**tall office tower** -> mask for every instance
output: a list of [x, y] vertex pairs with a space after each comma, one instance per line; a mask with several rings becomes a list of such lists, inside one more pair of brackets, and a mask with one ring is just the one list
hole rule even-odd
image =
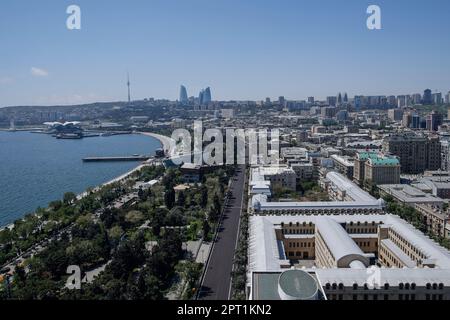
[[387, 102], [390, 107], [397, 107], [397, 101], [396, 97], [391, 95], [392, 96], [388, 96], [387, 98]]
[[411, 116], [411, 121], [410, 128], [415, 129], [420, 129], [421, 127], [421, 118], [419, 114], [415, 113], [414, 112]]
[[199, 98], [198, 96], [199, 104], [201, 105], [203, 104], [204, 98], [204, 90], [201, 90], [199, 93]]
[[357, 108], [357, 110], [361, 108], [363, 104], [363, 97], [361, 96], [355, 96], [354, 99], [354, 106], [356, 110]]
[[407, 105], [408, 107], [413, 105], [413, 100], [411, 95], [406, 95], [405, 98], [406, 107]]
[[314, 104], [315, 100], [314, 97], [308, 97], [307, 101], [309, 102], [307, 103]]
[[340, 92], [337, 97], [337, 104], [340, 105], [342, 104], [342, 96]]
[[416, 105], [421, 103], [422, 98], [421, 94], [420, 94], [416, 93], [418, 94], [413, 94], [412, 99], [413, 99], [413, 103]]
[[426, 121], [426, 129], [429, 131], [437, 131], [439, 126], [442, 125], [443, 121], [443, 116], [440, 114], [434, 111], [433, 111], [427, 116]]
[[285, 105], [285, 98], [284, 96], [280, 96], [278, 100], [279, 105], [282, 107], [286, 106]]
[[180, 103], [184, 104], [187, 103], [188, 103], [188, 96], [186, 88], [184, 85], [181, 85], [180, 88], [180, 95], [179, 99]]
[[426, 170], [438, 170], [441, 165], [441, 147], [438, 136], [428, 136], [411, 133], [400, 133], [389, 136], [383, 140], [383, 152], [391, 154], [399, 157], [402, 173], [413, 174], [417, 174], [422, 173]]
[[336, 106], [337, 100], [336, 96], [330, 96], [328, 97], [327, 98], [327, 104], [331, 106]]
[[432, 95], [432, 93], [430, 89], [426, 89], [424, 92], [422, 100], [422, 104], [427, 105], [429, 105], [433, 104]]
[[127, 73], [127, 80], [128, 96], [128, 103], [132, 102], [131, 101], [131, 97], [130, 82], [129, 73]]
[[402, 117], [402, 126], [405, 128], [409, 128], [411, 126], [412, 120], [412, 113], [409, 111], [405, 111]]
[[406, 105], [406, 96], [402, 95], [401, 95], [397, 97], [397, 107], [400, 108], [405, 107]]
[[397, 109], [389, 109], [388, 112], [388, 117], [391, 121], [396, 122], [396, 121], [400, 121], [403, 119], [403, 115], [404, 113], [402, 109], [395, 108]]
[[439, 93], [434, 93], [432, 96], [433, 104], [440, 105], [442, 104], [442, 93], [438, 92]]
[[343, 102], [346, 103], [348, 103], [348, 97], [347, 93], [345, 93], [343, 98]]
[[203, 99], [203, 103], [205, 104], [209, 104], [212, 100], [211, 90], [210, 87], [208, 87], [204, 90]]
[[450, 104], [450, 91], [446, 94], [445, 98], [445, 102], [446, 104]]

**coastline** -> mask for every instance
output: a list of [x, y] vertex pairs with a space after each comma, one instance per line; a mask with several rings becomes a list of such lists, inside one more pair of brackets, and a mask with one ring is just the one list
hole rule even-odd
[[175, 147], [175, 141], [170, 137], [154, 133], [148, 132], [136, 132], [139, 134], [152, 137], [158, 140], [159, 140], [162, 145], [164, 152], [168, 155], [172, 155], [174, 151]]
[[[169, 137], [153, 133], [141, 132], [137, 132], [137, 133], [157, 139], [161, 144], [165, 151], [167, 150], [169, 154], [173, 151], [174, 141]], [[144, 162], [140, 164], [134, 168], [123, 174], [106, 182], [94, 187], [93, 191], [97, 191], [103, 187], [125, 179], [135, 172], [139, 170], [149, 164]], [[0, 227], [0, 231], [7, 229], [13, 230], [15, 221], [24, 220], [20, 218], [9, 224]], [[88, 195], [88, 191], [84, 191], [76, 196], [77, 200], [80, 200]]]

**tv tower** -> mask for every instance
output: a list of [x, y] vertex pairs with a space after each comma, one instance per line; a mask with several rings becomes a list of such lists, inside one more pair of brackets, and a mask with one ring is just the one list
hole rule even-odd
[[130, 88], [130, 84], [129, 73], [127, 73], [127, 79], [128, 95], [128, 103], [131, 103], [131, 99]]

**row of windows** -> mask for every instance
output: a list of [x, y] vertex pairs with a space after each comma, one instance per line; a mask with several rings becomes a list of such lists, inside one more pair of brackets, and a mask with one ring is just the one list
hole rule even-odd
[[311, 246], [314, 247], [315, 245], [315, 243], [313, 242], [289, 242], [288, 247], [291, 248], [299, 247], [306, 248], [306, 247], [310, 248]]
[[282, 229], [282, 234], [314, 234], [314, 229]]
[[[405, 239], [394, 230], [391, 227], [389, 230], [389, 239], [391, 240], [403, 251], [413, 260], [426, 259], [427, 257], [414, 246]], [[417, 257], [409, 253], [409, 252], [413, 251], [417, 256]]]
[[[325, 285], [325, 289], [328, 290], [344, 290], [344, 284], [342, 283], [336, 284], [338, 283], [329, 284], [331, 283], [326, 283]], [[399, 283], [398, 285], [398, 289], [401, 290], [415, 290], [416, 288], [416, 284], [414, 283]], [[442, 283], [436, 284], [438, 283], [427, 283], [426, 285], [426, 289], [429, 290], [431, 289], [436, 290], [443, 290], [444, 288], [444, 284]], [[389, 290], [390, 286], [388, 282], [383, 285], [384, 290]], [[358, 290], [359, 288], [358, 284], [354, 283], [352, 287], [353, 290]], [[364, 290], [369, 290], [369, 286], [366, 282], [363, 286]]]
[[[392, 264], [399, 268], [403, 267], [403, 263], [402, 263], [388, 250], [383, 246], [382, 246], [380, 250], [381, 256], [381, 260], [387, 267], [391, 267]], [[389, 262], [388, 260], [389, 258]]]
[[378, 232], [377, 228], [351, 228], [347, 227], [346, 231], [350, 234], [370, 234], [375, 234]]

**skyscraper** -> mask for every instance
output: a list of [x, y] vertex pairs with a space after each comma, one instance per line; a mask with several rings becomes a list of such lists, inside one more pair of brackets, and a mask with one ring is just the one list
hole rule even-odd
[[180, 103], [184, 104], [188, 102], [188, 96], [186, 88], [184, 85], [181, 85], [180, 88], [180, 95], [179, 99]]
[[203, 99], [203, 103], [206, 104], [210, 103], [212, 100], [211, 90], [210, 87], [208, 87], [204, 90]]
[[432, 99], [434, 104], [438, 105], [442, 104], [442, 93], [438, 92], [433, 94], [432, 95]]
[[198, 96], [199, 104], [201, 105], [203, 104], [204, 94], [204, 90], [202, 89], [199, 93], [199, 98]]
[[348, 96], [346, 92], [344, 95], [343, 101], [344, 103], [348, 103]]
[[429, 131], [437, 131], [439, 126], [442, 125], [443, 121], [443, 117], [442, 114], [440, 114], [434, 111], [433, 111], [427, 116], [426, 121], [426, 129]]
[[422, 103], [425, 105], [431, 105], [433, 103], [432, 96], [432, 91], [430, 89], [426, 89], [424, 92], [423, 99], [422, 98]]

